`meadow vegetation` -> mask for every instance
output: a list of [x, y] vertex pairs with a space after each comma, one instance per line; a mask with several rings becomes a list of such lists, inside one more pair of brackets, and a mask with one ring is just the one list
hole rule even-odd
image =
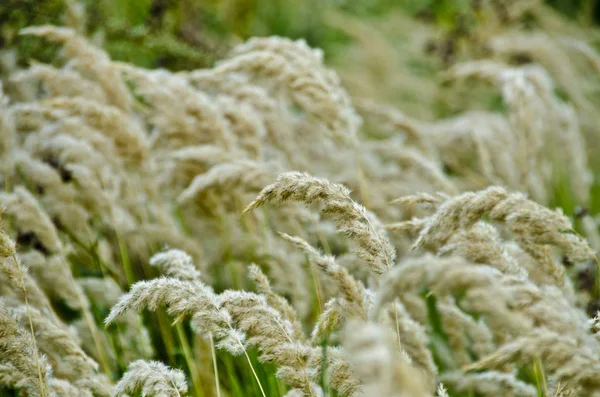
[[42, 1], [32, 8], [0, 5], [0, 18], [9, 21], [0, 32], [0, 184], [0, 396], [188, 396], [576, 397], [600, 397], [600, 282], [597, 253], [600, 248], [600, 138], [600, 33], [594, 26], [594, 1], [582, 1], [577, 16], [567, 16], [539, 0], [431, 2], [275, 2], [268, 7], [252, 1]]

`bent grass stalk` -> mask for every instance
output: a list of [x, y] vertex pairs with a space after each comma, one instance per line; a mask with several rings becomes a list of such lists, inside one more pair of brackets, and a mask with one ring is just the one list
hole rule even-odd
[[236, 340], [239, 344], [242, 349], [255, 379], [260, 389], [261, 393], [263, 397], [266, 397], [266, 394], [264, 390], [260, 380], [256, 372], [249, 356], [245, 348], [239, 339], [236, 336]]

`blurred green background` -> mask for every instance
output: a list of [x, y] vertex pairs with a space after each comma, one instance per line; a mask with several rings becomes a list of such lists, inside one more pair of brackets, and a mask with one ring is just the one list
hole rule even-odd
[[[347, 33], [330, 22], [331, 13], [340, 12], [349, 17], [357, 17], [364, 21], [375, 20], [382, 15], [397, 12], [420, 18], [447, 30], [456, 29], [461, 24], [460, 29], [470, 29], [474, 19], [468, 17], [482, 0], [366, 0], [359, 1], [343, 0], [84, 0], [78, 4], [73, 0], [2, 0], [0, 4], [0, 47], [16, 46], [20, 50], [18, 62], [25, 64], [30, 57], [47, 62], [55, 49], [30, 38], [20, 38], [17, 33], [23, 27], [42, 24], [65, 24], [70, 16], [67, 4], [75, 4], [71, 11], [81, 5], [85, 6], [85, 32], [104, 46], [113, 59], [131, 62], [149, 68], [162, 67], [177, 70], [210, 66], [225, 53], [230, 46], [251, 36], [279, 35], [295, 38], [304, 38], [312, 46], [323, 48], [328, 57], [332, 57], [350, 41]], [[546, 2], [567, 16], [584, 24], [594, 24], [600, 20], [600, 10], [595, 0], [551, 0]]]

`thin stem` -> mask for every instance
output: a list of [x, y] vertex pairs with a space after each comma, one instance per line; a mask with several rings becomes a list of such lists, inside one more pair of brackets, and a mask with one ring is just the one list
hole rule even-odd
[[357, 156], [358, 171], [358, 175], [360, 190], [360, 194], [361, 200], [364, 206], [367, 207], [369, 206], [369, 197], [365, 175], [362, 163], [360, 157], [360, 153], [357, 149], [356, 157]]
[[123, 267], [128, 285], [132, 285], [135, 281], [132, 267], [127, 248], [120, 236], [120, 234], [115, 228], [115, 232], [120, 254], [122, 263], [123, 263]]
[[327, 343], [328, 335], [323, 341], [321, 347], [322, 354], [321, 355], [321, 377], [320, 382], [321, 380], [321, 386], [326, 395], [330, 395], [328, 386], [327, 371]]
[[[315, 272], [313, 263], [309, 260], [309, 268], [311, 275], [312, 280], [314, 285], [317, 301], [319, 311], [318, 311], [317, 315], [321, 314], [323, 310], [323, 306], [322, 289], [319, 277]], [[325, 238], [319, 230], [317, 233], [317, 235], [322, 245], [324, 250], [327, 254], [331, 255], [331, 251], [329, 246]], [[298, 235], [302, 235], [303, 229], [298, 221], [295, 220], [293, 223]]]
[[59, 230], [67, 235], [67, 237], [79, 247], [89, 254], [92, 258], [95, 264], [97, 264], [101, 271], [104, 277], [110, 274], [117, 282], [122, 278], [116, 268], [102, 260], [94, 248], [89, 246], [82, 241], [77, 236], [64, 226]]
[[107, 375], [111, 373], [111, 370], [107, 362], [107, 358], [103, 347], [100, 341], [95, 324], [94, 320], [89, 312], [89, 309], [86, 307], [84, 307], [83, 312], [86, 323], [91, 332], [92, 338], [96, 347], [98, 351], [99, 358], [103, 369]]
[[315, 286], [316, 295], [319, 311], [318, 315], [320, 315], [321, 314], [323, 310], [321, 286], [318, 276], [314, 270], [314, 266], [312, 262], [310, 260], [308, 264], [313, 282]]
[[[304, 367], [303, 370], [304, 375], [304, 379], [306, 383], [306, 386], [310, 396], [313, 397], [315, 396], [312, 392], [310, 385], [310, 379], [309, 381], [308, 375], [306, 371], [306, 367]], [[281, 329], [283, 333], [286, 337], [287, 338], [289, 343], [293, 343], [293, 341], [281, 323], [276, 319], [277, 320], [275, 320], [277, 324]]]
[[543, 365], [539, 357], [535, 359], [533, 364], [533, 368], [536, 385], [537, 390], [542, 393], [545, 397], [548, 393], [547, 389], [547, 385], [544, 372]]
[[[320, 279], [317, 274], [315, 274], [314, 270], [314, 266], [311, 260], [310, 264], [311, 274], [313, 275], [314, 281], [316, 285], [317, 296], [319, 307], [319, 315], [322, 313], [323, 309], [322, 287], [321, 286]], [[321, 231], [317, 228], [317, 236], [323, 248], [323, 251], [328, 255], [332, 255], [331, 247], [330, 248], [326, 238]]]
[[399, 350], [399, 352], [402, 352], [402, 346], [400, 332], [399, 326], [399, 322], [397, 306], [397, 302], [395, 301], [394, 301], [394, 311], [396, 327], [397, 339]]
[[[93, 341], [98, 352], [99, 358], [103, 369], [106, 374], [110, 374], [111, 371], [104, 348], [100, 342], [100, 340], [94, 318], [90, 312], [89, 303], [86, 296], [79, 289], [77, 295], [80, 305], [83, 309], [83, 313], [85, 320], [86, 324], [90, 331]], [[75, 284], [75, 279], [74, 279], [70, 273], [70, 283]]]
[[[19, 284], [24, 296], [24, 300], [27, 312], [31, 334], [35, 352], [36, 365], [38, 369], [38, 373], [40, 385], [40, 392], [43, 397], [45, 397], [45, 389], [40, 362], [39, 352], [35, 335], [31, 313], [28, 301], [28, 296], [24, 281], [24, 276], [22, 272], [19, 272], [20, 276], [19, 280]], [[14, 254], [12, 258], [17, 268], [20, 268], [19, 262]]]
[[175, 344], [172, 332], [168, 325], [168, 321], [165, 313], [161, 310], [157, 310], [156, 317], [161, 334], [162, 340], [165, 344], [165, 349], [170, 363], [175, 363], [175, 357], [173, 352], [175, 351]]
[[181, 395], [175, 384], [173, 380], [171, 379], [170, 381], [172, 386], [175, 391], [177, 395], [177, 396], [181, 397]]
[[197, 396], [204, 396], [203, 390], [200, 385], [198, 379], [198, 372], [190, 346], [181, 323], [176, 323], [175, 325], [177, 332], [178, 336], [180, 340], [184, 355], [185, 360], [191, 375], [192, 382]]
[[[259, 378], [251, 362], [249, 355], [248, 355], [245, 347], [239, 338], [237, 337], [231, 324], [227, 324], [230, 330], [234, 336], [236, 340], [242, 349], [246, 357], [251, 370], [257, 382], [263, 396], [264, 397], [266, 397], [266, 395], [263, 388]], [[215, 310], [220, 310], [217, 306]]]
[[540, 374], [542, 382], [543, 389], [544, 395], [548, 395], [548, 390], [545, 372], [544, 369], [543, 364], [540, 358], [537, 358], [537, 366], [538, 366], [540, 370]]
[[[397, 304], [395, 300], [394, 303], [394, 312], [396, 329], [397, 339], [400, 353], [402, 350], [401, 338], [400, 333], [399, 320], [397, 310]], [[387, 261], [386, 262], [386, 270], [389, 272], [391, 268], [391, 264]], [[374, 230], [375, 230], [373, 226], [367, 216], [366, 220], [369, 226], [370, 227]]]
[[246, 356], [248, 363], [255, 378], [261, 391], [263, 397], [266, 397], [266, 394], [264, 390], [256, 372], [252, 364], [249, 356], [245, 348], [239, 339], [238, 340], [238, 341], [243, 350], [245, 356]]
[[220, 384], [219, 380], [217, 363], [216, 352], [214, 344], [214, 341], [212, 333], [209, 333], [210, 342], [212, 358], [213, 362], [213, 366], [215, 377], [215, 381], [216, 391], [217, 397], [221, 397], [220, 388]]
[[38, 373], [40, 385], [40, 390], [42, 397], [45, 396], [43, 379], [42, 374], [39, 356], [39, 352], [36, 341], [35, 336], [32, 320], [32, 318], [28, 302], [27, 295], [23, 287], [24, 295], [24, 299], [28, 315], [29, 324], [33, 342], [34, 346], [35, 354], [36, 365], [38, 369]]

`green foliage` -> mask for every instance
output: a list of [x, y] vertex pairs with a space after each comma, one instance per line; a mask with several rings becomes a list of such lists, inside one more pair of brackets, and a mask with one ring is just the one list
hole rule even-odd
[[58, 47], [54, 45], [49, 45], [31, 37], [23, 37], [18, 35], [20, 29], [29, 26], [47, 24], [61, 24], [62, 16], [65, 11], [65, 6], [63, 0], [5, 0], [0, 3], [0, 49], [7, 48], [14, 48], [18, 56], [17, 61], [19, 65], [25, 66], [30, 59], [33, 58], [46, 62], [50, 62], [55, 54]]

